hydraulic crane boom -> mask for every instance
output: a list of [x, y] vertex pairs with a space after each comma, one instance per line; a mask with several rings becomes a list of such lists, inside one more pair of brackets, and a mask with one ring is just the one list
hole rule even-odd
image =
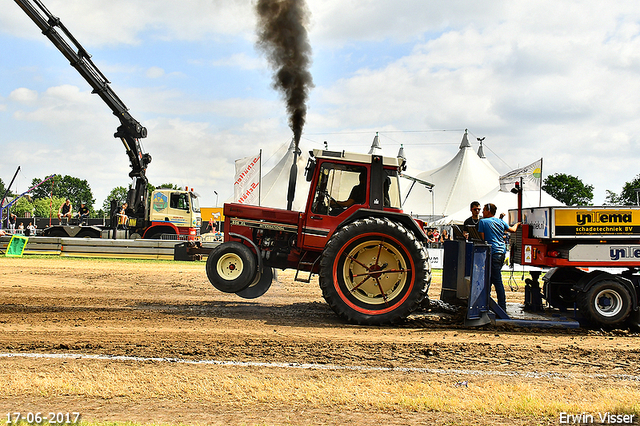
[[[124, 145], [130, 161], [131, 169], [130, 176], [133, 180], [133, 184], [128, 196], [129, 215], [144, 220], [147, 212], [147, 186], [146, 169], [151, 160], [151, 156], [143, 151], [139, 139], [147, 137], [147, 129], [130, 115], [126, 106], [112, 89], [108, 80], [92, 61], [88, 53], [62, 23], [59, 18], [52, 15], [40, 0], [14, 0], [69, 61], [70, 63], [90, 85], [93, 89], [92, 93], [97, 94], [109, 107], [121, 123], [113, 137], [121, 138]], [[63, 33], [64, 37], [57, 31], [56, 26]]]

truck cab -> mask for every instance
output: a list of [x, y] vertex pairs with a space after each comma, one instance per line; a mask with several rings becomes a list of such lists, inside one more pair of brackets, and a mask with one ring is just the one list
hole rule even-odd
[[163, 189], [157, 189], [152, 192], [149, 213], [149, 226], [144, 233], [143, 238], [160, 238], [161, 235], [176, 235], [180, 238], [195, 239], [199, 234], [200, 227], [202, 223], [199, 203], [198, 194], [187, 188], [185, 190]]

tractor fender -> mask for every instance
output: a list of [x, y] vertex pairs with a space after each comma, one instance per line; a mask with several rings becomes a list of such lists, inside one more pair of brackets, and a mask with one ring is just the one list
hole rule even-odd
[[624, 286], [628, 291], [632, 300], [632, 310], [634, 311], [638, 309], [638, 290], [632, 281], [624, 277], [606, 272], [604, 271], [596, 270], [588, 273], [578, 280], [574, 287], [575, 291], [585, 292], [589, 291], [590, 288], [597, 283], [604, 280], [612, 280], [617, 282]]
[[263, 262], [261, 250], [259, 248], [252, 240], [245, 236], [235, 233], [229, 233], [230, 238], [236, 238], [247, 243], [255, 250], [257, 258], [258, 264], [258, 271], [261, 272], [263, 271]]
[[370, 217], [375, 218], [385, 218], [399, 223], [412, 232], [421, 243], [427, 243], [427, 237], [424, 231], [412, 217], [405, 213], [361, 208], [357, 210], [346, 219], [340, 225], [336, 230], [356, 221], [357, 220]]

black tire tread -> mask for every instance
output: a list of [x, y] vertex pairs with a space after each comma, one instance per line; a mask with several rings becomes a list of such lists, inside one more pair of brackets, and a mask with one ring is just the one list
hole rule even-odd
[[[607, 279], [595, 283], [585, 292], [579, 294], [575, 301], [579, 311], [592, 323], [599, 326], [603, 326], [607, 327], [616, 326], [625, 322], [631, 311], [632, 300], [630, 295], [624, 285], [612, 279]], [[594, 298], [597, 293], [605, 287], [612, 287], [622, 295], [625, 306], [621, 314], [614, 318], [607, 318], [600, 315], [595, 311], [594, 302]]]
[[[394, 324], [402, 321], [420, 306], [427, 297], [427, 293], [431, 282], [431, 273], [427, 250], [414, 234], [402, 225], [386, 218], [364, 218], [351, 223], [338, 230], [329, 240], [321, 257], [319, 279], [324, 299], [337, 314], [350, 323], [365, 325], [377, 325]], [[415, 288], [405, 302], [393, 311], [380, 315], [368, 315], [355, 311], [344, 303], [333, 287], [332, 274], [333, 261], [346, 241], [357, 235], [376, 230], [379, 231], [397, 233], [408, 242], [406, 249], [413, 255], [416, 266], [415, 277]]]

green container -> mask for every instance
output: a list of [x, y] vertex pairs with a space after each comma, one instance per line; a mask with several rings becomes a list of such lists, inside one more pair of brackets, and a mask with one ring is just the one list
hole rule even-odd
[[22, 257], [24, 249], [28, 241], [28, 237], [17, 235], [13, 235], [10, 241], [6, 251], [5, 256], [10, 257]]

